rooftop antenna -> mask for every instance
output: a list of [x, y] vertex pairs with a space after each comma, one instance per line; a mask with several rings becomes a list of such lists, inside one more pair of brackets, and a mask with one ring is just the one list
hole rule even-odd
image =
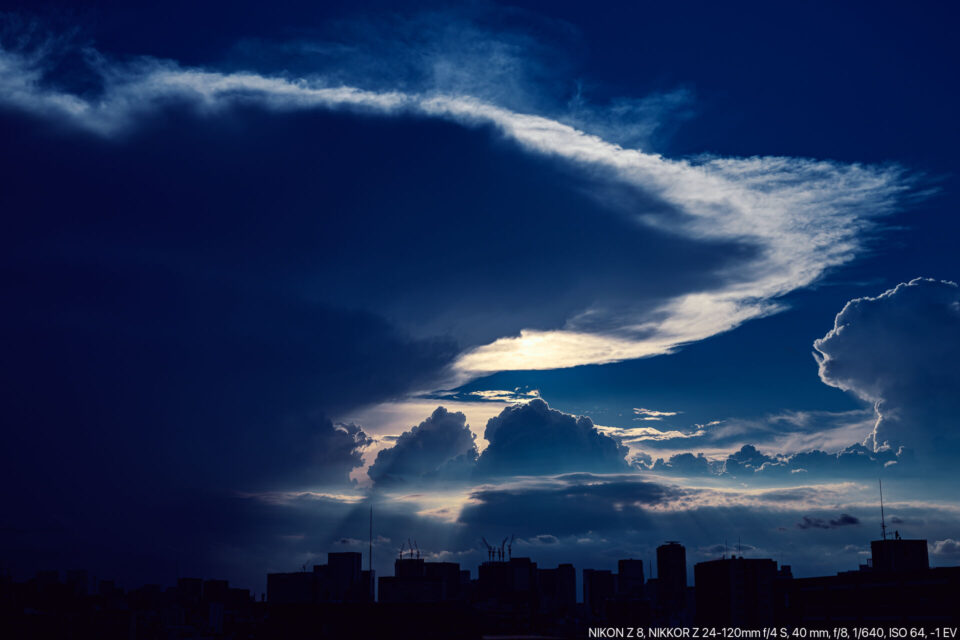
[[502, 542], [499, 550], [500, 560], [503, 561], [504, 559], [504, 548], [509, 537], [505, 537]]
[[414, 546], [416, 550], [416, 555], [417, 559], [420, 559], [420, 551], [418, 545], [416, 541], [414, 541]]
[[508, 559], [512, 559], [512, 545], [515, 539], [515, 534], [512, 534], [509, 542], [507, 546], [508, 555]]
[[403, 557], [403, 552], [405, 543], [401, 542], [400, 553], [400, 558], [402, 561]]
[[373, 598], [375, 593], [374, 576], [372, 569], [372, 541], [373, 519], [373, 506], [371, 501], [369, 515], [369, 530], [368, 563], [368, 588], [370, 597]]
[[409, 558], [412, 559], [413, 557], [413, 551], [414, 549], [412, 541], [408, 538]]
[[886, 529], [884, 512], [882, 492], [882, 479], [878, 479], [880, 492], [881, 519], [882, 539], [886, 541]]

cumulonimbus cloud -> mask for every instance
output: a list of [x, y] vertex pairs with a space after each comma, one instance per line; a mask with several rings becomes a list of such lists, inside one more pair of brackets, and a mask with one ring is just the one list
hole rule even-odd
[[449, 411], [441, 405], [429, 417], [418, 425], [400, 435], [393, 447], [381, 450], [367, 473], [378, 485], [434, 480], [447, 480], [466, 477], [472, 472], [478, 454], [474, 439], [463, 413]]
[[960, 304], [960, 288], [954, 282], [917, 278], [874, 297], [852, 299], [835, 318], [834, 328], [814, 343], [821, 381], [827, 384], [848, 391], [874, 404], [877, 420], [868, 441], [874, 450], [903, 447], [923, 452], [929, 457], [953, 456], [960, 445], [960, 435], [956, 428], [956, 417], [960, 411]]
[[116, 64], [97, 54], [95, 68], [100, 75], [102, 89], [92, 95], [72, 93], [45, 81], [46, 61], [42, 54], [0, 49], [0, 104], [101, 136], [121, 136], [151, 114], [171, 104], [190, 107], [209, 118], [241, 105], [279, 111], [356, 110], [383, 116], [412, 115], [492, 128], [528, 152], [560, 160], [587, 174], [664, 204], [655, 213], [630, 207], [628, 198], [608, 203], [639, 224], [696, 241], [734, 243], [750, 249], [749, 255], [705, 279], [702, 289], [638, 304], [627, 297], [614, 305], [589, 306], [556, 329], [515, 328], [518, 332], [464, 351], [453, 367], [457, 381], [499, 370], [547, 369], [593, 363], [603, 363], [668, 353], [684, 344], [701, 340], [781, 309], [778, 297], [820, 279], [826, 270], [849, 261], [856, 254], [873, 219], [895, 209], [910, 180], [900, 168], [781, 157], [671, 159], [639, 149], [625, 148], [588, 131], [589, 123], [577, 120], [582, 128], [573, 127], [560, 116], [520, 112], [465, 93], [372, 90], [341, 84], [328, 84], [320, 77], [295, 78], [251, 72], [223, 72], [152, 59]]
[[604, 433], [595, 426], [590, 418], [568, 414], [551, 408], [541, 399], [537, 398], [527, 403], [514, 405], [503, 410], [500, 415], [488, 421], [484, 434], [489, 444], [477, 460], [477, 471], [482, 476], [501, 476], [546, 474], [581, 471], [600, 472], [615, 472], [629, 470], [625, 458], [628, 450], [619, 440]]

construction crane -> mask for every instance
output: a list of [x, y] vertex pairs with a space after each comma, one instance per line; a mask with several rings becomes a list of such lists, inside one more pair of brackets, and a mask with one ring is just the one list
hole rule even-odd
[[493, 562], [494, 556], [494, 549], [492, 545], [490, 545], [488, 541], [486, 541], [485, 537], [481, 537], [482, 540], [487, 549], [488, 553], [488, 560]]

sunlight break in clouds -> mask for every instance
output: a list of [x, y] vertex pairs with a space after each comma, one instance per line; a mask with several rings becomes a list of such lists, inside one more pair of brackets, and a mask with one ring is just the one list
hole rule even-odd
[[639, 223], [695, 240], [739, 243], [755, 249], [755, 256], [723, 271], [713, 288], [672, 298], [653, 308], [626, 305], [615, 310], [593, 308], [569, 320], [561, 330], [524, 330], [463, 353], [453, 367], [457, 381], [500, 370], [549, 369], [667, 354], [684, 344], [701, 340], [782, 309], [776, 298], [818, 280], [826, 270], [849, 261], [860, 247], [860, 234], [871, 226], [871, 219], [892, 212], [909, 182], [898, 167], [877, 167], [780, 157], [670, 159], [638, 149], [627, 149], [555, 119], [529, 113], [519, 113], [468, 95], [365, 90], [354, 86], [325, 86], [321, 80], [273, 77], [251, 72], [224, 73], [147, 59], [121, 66], [98, 60], [104, 91], [90, 98], [61, 91], [43, 84], [45, 58], [0, 50], [0, 104], [109, 137], [122, 135], [147, 114], [169, 104], [190, 105], [207, 118], [237, 105], [252, 105], [274, 110], [350, 109], [372, 114], [430, 116], [470, 126], [492, 126], [526, 150], [567, 161], [589, 173], [612, 179], [664, 202], [672, 213], [655, 214], [622, 211]]

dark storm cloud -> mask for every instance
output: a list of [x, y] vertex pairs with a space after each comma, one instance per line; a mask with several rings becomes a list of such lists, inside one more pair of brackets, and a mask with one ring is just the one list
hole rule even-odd
[[649, 518], [644, 507], [668, 503], [686, 495], [686, 491], [676, 487], [635, 479], [621, 479], [607, 480], [601, 476], [594, 476], [589, 480], [576, 480], [559, 478], [542, 486], [507, 488], [483, 488], [471, 493], [471, 501], [461, 511], [459, 522], [472, 527], [486, 526], [515, 531], [519, 535], [538, 535], [544, 533], [559, 536], [589, 531], [607, 531], [631, 528], [645, 528]]
[[12, 466], [33, 477], [38, 460], [113, 478], [111, 484], [145, 477], [175, 478], [178, 483], [250, 488], [264, 484], [345, 482], [348, 471], [359, 464], [358, 450], [368, 442], [356, 426], [334, 426], [325, 413], [404, 391], [412, 381], [425, 380], [448, 362], [454, 350], [442, 342], [412, 341], [372, 314], [334, 310], [252, 286], [242, 287], [220, 278], [189, 279], [166, 270], [129, 265], [124, 269], [85, 264], [44, 265], [32, 273], [6, 271], [17, 306], [1, 320], [6, 331], [20, 339], [9, 349], [2, 379], [11, 396], [7, 409], [17, 448], [5, 448]]
[[796, 488], [776, 489], [765, 491], [759, 495], [759, 500], [770, 502], [795, 501], [809, 500], [815, 498], [819, 495], [820, 490], [814, 487], [794, 487]]
[[474, 436], [466, 422], [465, 414], [458, 412], [450, 413], [443, 407], [438, 407], [431, 416], [399, 437], [393, 447], [379, 451], [376, 459], [368, 471], [368, 475], [379, 485], [418, 481], [464, 479], [471, 475], [478, 455]]
[[920, 471], [909, 454], [886, 449], [875, 451], [861, 444], [854, 444], [834, 453], [817, 450], [805, 451], [792, 454], [765, 454], [752, 445], [743, 445], [740, 449], [724, 458], [709, 459], [702, 453], [677, 453], [667, 459], [659, 458], [651, 464], [649, 456], [636, 456], [631, 463], [638, 469], [681, 476], [713, 476], [733, 478], [740, 480], [773, 481], [800, 475], [805, 478], [832, 479], [842, 479], [854, 477], [875, 477], [882, 471], [888, 474], [914, 474]]
[[861, 524], [860, 520], [853, 516], [846, 514], [841, 514], [839, 517], [827, 520], [820, 518], [804, 516], [801, 522], [796, 523], [796, 527], [800, 529], [830, 529]]
[[480, 475], [523, 475], [561, 473], [573, 471], [606, 472], [624, 471], [628, 469], [625, 457], [629, 450], [617, 440], [600, 432], [589, 418], [575, 416], [552, 409], [540, 398], [527, 403], [506, 408], [500, 415], [488, 421], [484, 435], [489, 444], [479, 458], [477, 468]]
[[[344, 484], [368, 438], [358, 429], [329, 419], [353, 407], [429, 388], [463, 349], [528, 328], [551, 330], [576, 317], [582, 330], [607, 331], [691, 292], [748, 292], [706, 315], [721, 321], [668, 340], [671, 346], [717, 333], [776, 308], [764, 302], [815, 279], [823, 266], [842, 263], [873, 213], [890, 211], [901, 184], [898, 171], [780, 158], [714, 159], [693, 163], [637, 153], [642, 170], [598, 200], [606, 182], [579, 170], [581, 144], [599, 142], [550, 120], [496, 110], [499, 119], [452, 112], [439, 117], [392, 110], [390, 94], [367, 95], [369, 110], [348, 101], [310, 102], [318, 85], [186, 65], [207, 63], [227, 33], [245, 32], [248, 15], [190, 8], [190, 20], [164, 17], [166, 28], [131, 30], [120, 56], [185, 54], [178, 63], [138, 58], [129, 66], [90, 51], [90, 59], [56, 62], [3, 51], [0, 210], [10, 213], [0, 241], [0, 277], [5, 291], [3, 387], [6, 429], [2, 454], [5, 531], [69, 531], [69, 535], [2, 546], [38, 558], [62, 557], [141, 557], [142, 567], [172, 566], [182, 555], [199, 565], [231, 551], [257, 573], [294, 567], [333, 545], [352, 544], [364, 534], [364, 507], [308, 494], [280, 506], [213, 491]], [[571, 469], [622, 470], [624, 449], [585, 419], [553, 416], [550, 431], [522, 421], [499, 434], [489, 473], [539, 473]], [[546, 499], [555, 506], [594, 501], [597, 521], [615, 534], [645, 524], [641, 506], [657, 498], [652, 488], [608, 484]], [[437, 549], [470, 549], [451, 524], [417, 517], [412, 507], [378, 514], [383, 530], [412, 532]], [[596, 143], [596, 172], [606, 174], [632, 152]], [[455, 58], [448, 71], [457, 83], [474, 83], [470, 68]], [[493, 517], [523, 504], [488, 495]], [[206, 49], [199, 53], [172, 36], [184, 28]], [[838, 243], [806, 241], [811, 227]], [[674, 228], [636, 224], [650, 215]], [[376, 110], [397, 120], [366, 118]], [[69, 66], [92, 61], [83, 74]], [[508, 129], [517, 145], [503, 143]]]
[[784, 476], [798, 473], [828, 477], [874, 476], [881, 470], [899, 462], [900, 458], [895, 452], [888, 450], [875, 452], [860, 444], [853, 444], [836, 453], [829, 453], [818, 450], [801, 452], [790, 455], [768, 455], [764, 454], [751, 445], [744, 445], [741, 449], [727, 457], [723, 463], [722, 473], [728, 475], [740, 478], [758, 475], [769, 476]]
[[[425, 336], [449, 332], [465, 348], [456, 368], [463, 378], [506, 369], [554, 368], [663, 354], [782, 309], [779, 298], [818, 279], [826, 268], [850, 261], [873, 217], [893, 212], [910, 178], [895, 166], [873, 167], [778, 157], [670, 159], [588, 134], [620, 130], [617, 140], [636, 138], [627, 131], [642, 112], [672, 111], [667, 99], [613, 101], [609, 117], [600, 117], [577, 96], [575, 112], [564, 118], [566, 98], [547, 106], [523, 99], [524, 109], [505, 97], [524, 94], [516, 89], [532, 83], [541, 92], [547, 84], [525, 72], [536, 66], [532, 38], [517, 35], [505, 24], [493, 32], [431, 13], [425, 20], [393, 19], [376, 28], [347, 30], [352, 39], [345, 56], [343, 42], [312, 42], [311, 73], [303, 77], [253, 70], [231, 73], [229, 64], [203, 68], [151, 57], [119, 61], [88, 48], [91, 72], [101, 78], [100, 91], [89, 94], [52, 82], [48, 46], [23, 47], [17, 38], [0, 50], [4, 72], [0, 94], [6, 107], [107, 138], [124, 138], [169, 117], [174, 105], [221, 125], [248, 111], [270, 112], [274, 120], [338, 112], [395, 118], [405, 125], [453, 123], [462, 135], [483, 131], [486, 142], [510, 140], [497, 150], [520, 153], [528, 164], [549, 167], [553, 176], [537, 181], [530, 170], [513, 170], [498, 157], [496, 189], [477, 189], [507, 196], [508, 207], [465, 196], [464, 177], [496, 172], [477, 171], [476, 159], [457, 144], [453, 155], [421, 153], [421, 144], [453, 134], [420, 135], [411, 143], [382, 136], [369, 146], [356, 136], [346, 153], [322, 140], [323, 157], [332, 164], [354, 153], [365, 160], [353, 174], [366, 198], [350, 214], [378, 212], [370, 183], [385, 191], [387, 216], [374, 215], [373, 225], [349, 214], [365, 235], [351, 249], [369, 249], [404, 286], [383, 277], [364, 280], [355, 269], [322, 278], [324, 293], [349, 306], [376, 310]], [[400, 164], [421, 174], [412, 182], [400, 174], [380, 180], [378, 151], [386, 146], [414, 154], [415, 161]], [[469, 243], [462, 234], [444, 236], [452, 210], [459, 220], [475, 221]], [[408, 256], [425, 256], [438, 249], [451, 257], [433, 256], [445, 269], [430, 269], [426, 258], [404, 273]], [[428, 198], [406, 198], [412, 184], [433, 186]], [[372, 52], [381, 79], [371, 80], [363, 62]], [[382, 229], [388, 242], [381, 246], [365, 237]], [[439, 287], [447, 290], [443, 305], [432, 298]], [[550, 211], [550, 225], [534, 214], [539, 211]], [[439, 196], [445, 191], [457, 194], [450, 204]], [[475, 261], [463, 245], [472, 245], [480, 259]], [[425, 273], [440, 279], [422, 286]], [[337, 190], [353, 194], [346, 179]], [[301, 131], [298, 140], [320, 140]], [[398, 224], [415, 218], [423, 226]], [[420, 73], [404, 68], [412, 61]]]
[[696, 454], [685, 452], [673, 455], [668, 459], [658, 458], [649, 468], [653, 471], [661, 473], [674, 473], [689, 476], [706, 475], [718, 473], [719, 466], [716, 462], [708, 460], [703, 453]]
[[908, 447], [929, 460], [954, 456], [960, 449], [960, 432], [956, 428], [960, 405], [960, 290], [955, 283], [917, 278], [876, 296], [851, 300], [836, 317], [834, 328], [814, 344], [820, 365], [820, 377], [827, 384], [852, 392], [875, 405], [877, 421], [870, 443], [873, 449]]
[[[400, 396], [431, 385], [460, 351], [452, 339], [411, 335], [377, 313], [324, 299], [325, 263], [346, 261], [354, 239], [335, 230], [346, 200], [314, 198], [297, 185], [316, 184], [323, 167], [307, 163], [297, 150], [295, 127], [256, 132], [253, 114], [213, 128], [174, 108], [130, 139], [106, 143], [81, 136], [43, 133], [30, 121], [4, 113], [0, 119], [0, 165], [5, 177], [0, 210], [12, 213], [0, 238], [0, 281], [6, 302], [0, 320], [4, 357], [0, 372], [5, 424], [0, 452], [4, 525], [12, 531], [47, 531], [48, 535], [4, 537], [4, 549], [35, 566], [87, 566], [137, 574], [140, 580], [173, 579], [176, 565], [206, 567], [200, 575], [215, 575], [217, 557], [229, 546], [265, 559], [280, 552], [258, 518], [265, 507], [232, 499], [228, 491], [351, 485], [349, 479], [368, 440], [358, 425], [335, 425], [332, 418], [353, 407]], [[218, 566], [221, 575], [238, 575], [247, 559], [242, 556]], [[254, 570], [277, 570], [264, 559]]]

